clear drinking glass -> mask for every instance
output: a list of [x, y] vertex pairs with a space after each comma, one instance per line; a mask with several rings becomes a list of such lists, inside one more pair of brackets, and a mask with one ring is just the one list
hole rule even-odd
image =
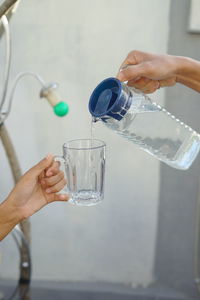
[[67, 187], [65, 190], [70, 196], [69, 203], [76, 205], [83, 206], [89, 206], [94, 205], [102, 201], [104, 194], [104, 185], [105, 163], [105, 152], [106, 146], [104, 142], [100, 140], [94, 139], [77, 139], [66, 142], [63, 146], [63, 157], [56, 157], [56, 159], [64, 163], [67, 182]]

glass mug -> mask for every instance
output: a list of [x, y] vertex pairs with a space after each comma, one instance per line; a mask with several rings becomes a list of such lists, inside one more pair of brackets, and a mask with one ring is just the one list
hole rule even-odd
[[67, 141], [63, 146], [63, 156], [56, 156], [55, 160], [64, 163], [66, 178], [67, 182], [67, 186], [64, 190], [70, 197], [68, 202], [75, 205], [84, 206], [91, 206], [97, 204], [102, 201], [104, 194], [104, 186], [105, 164], [105, 155], [106, 145], [103, 141], [95, 139], [77, 139], [75, 140]]

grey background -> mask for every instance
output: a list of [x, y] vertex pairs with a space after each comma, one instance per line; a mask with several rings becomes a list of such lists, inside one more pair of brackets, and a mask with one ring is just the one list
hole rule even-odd
[[[199, 176], [200, 172], [200, 157], [198, 156], [197, 160], [190, 169], [184, 172], [180, 172], [161, 164], [160, 198], [159, 211], [158, 230], [155, 269], [157, 280], [162, 282], [163, 284], [171, 286], [188, 293], [192, 296], [197, 295], [196, 292], [194, 268], [195, 238], [197, 207], [200, 180]], [[191, 34], [187, 32], [189, 16], [190, 1], [184, 0], [171, 1], [170, 16], [170, 24], [168, 54], [187, 56], [200, 60], [200, 34]], [[186, 122], [186, 123], [199, 132], [200, 130], [200, 94], [180, 85], [175, 87], [166, 89], [166, 105], [167, 109]]]

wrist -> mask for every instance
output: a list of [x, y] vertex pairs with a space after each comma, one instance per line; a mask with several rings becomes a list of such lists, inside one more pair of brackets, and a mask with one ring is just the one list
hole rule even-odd
[[4, 202], [0, 204], [0, 218], [3, 223], [7, 224], [7, 226], [13, 227], [23, 220], [22, 213], [21, 215], [20, 211], [13, 205], [12, 200], [8, 195], [8, 197]]
[[187, 57], [175, 56], [171, 55], [172, 62], [173, 68], [173, 75], [178, 76], [176, 77], [183, 76], [183, 73], [184, 75], [186, 68], [187, 70]]
[[200, 92], [200, 62], [191, 58], [185, 57], [176, 57], [176, 81], [198, 92]]
[[12, 204], [10, 201], [9, 196], [4, 202], [0, 204], [0, 241], [21, 221], [20, 215], [16, 209]]
[[200, 63], [188, 57], [176, 56], [175, 57], [176, 62], [175, 65], [175, 74], [177, 77], [178, 81], [182, 82], [182, 79], [188, 78], [191, 74], [192, 78], [195, 72], [196, 66], [196, 65]]

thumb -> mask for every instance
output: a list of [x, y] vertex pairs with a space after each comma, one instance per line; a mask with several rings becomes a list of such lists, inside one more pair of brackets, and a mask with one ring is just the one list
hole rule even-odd
[[54, 158], [55, 157], [51, 154], [48, 154], [45, 158], [40, 161], [40, 162], [30, 169], [30, 172], [36, 176], [39, 176], [41, 172], [45, 170], [46, 168], [50, 167], [53, 162]]
[[134, 80], [143, 75], [144, 69], [141, 63], [137, 65], [127, 65], [127, 67], [125, 68], [123, 68], [118, 72], [117, 77], [120, 81], [127, 81]]

